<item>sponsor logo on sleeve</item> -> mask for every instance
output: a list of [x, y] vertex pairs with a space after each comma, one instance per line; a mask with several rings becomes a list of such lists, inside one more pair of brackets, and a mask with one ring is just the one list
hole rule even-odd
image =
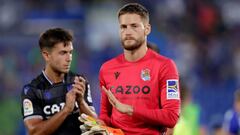
[[23, 106], [24, 116], [30, 115], [33, 114], [33, 107], [32, 102], [28, 99], [24, 99], [23, 102]]
[[178, 80], [167, 80], [167, 99], [180, 99], [179, 91], [179, 87]]

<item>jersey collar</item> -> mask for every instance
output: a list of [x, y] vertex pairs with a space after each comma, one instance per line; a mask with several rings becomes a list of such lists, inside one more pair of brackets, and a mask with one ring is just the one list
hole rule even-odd
[[[43, 69], [42, 72], [47, 81], [52, 85], [54, 84], [47, 76], [45, 72], [44, 71]], [[63, 84], [65, 82], [64, 78], [63, 80]]]

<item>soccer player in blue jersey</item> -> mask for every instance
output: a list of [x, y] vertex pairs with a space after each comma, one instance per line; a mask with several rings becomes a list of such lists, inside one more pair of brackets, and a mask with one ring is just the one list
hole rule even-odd
[[70, 67], [72, 59], [73, 46], [72, 42], [73, 38], [72, 34], [68, 31], [61, 28], [56, 28], [48, 30], [42, 34], [39, 40], [39, 44], [42, 55], [45, 61], [45, 66], [40, 74], [28, 84], [23, 87], [22, 96], [22, 111], [25, 127], [26, 125], [27, 130], [30, 135], [47, 135], [51, 134], [60, 135], [80, 135], [81, 133], [79, 126], [81, 124], [78, 119], [79, 114], [84, 113], [93, 117], [96, 117], [96, 114], [94, 110], [90, 93], [90, 87], [85, 77], [81, 75], [74, 73], [70, 71]]
[[239, 89], [235, 91], [234, 96], [234, 105], [233, 109], [227, 111], [225, 115], [224, 121], [224, 125], [223, 125], [227, 135], [239, 135], [240, 133], [240, 89]]

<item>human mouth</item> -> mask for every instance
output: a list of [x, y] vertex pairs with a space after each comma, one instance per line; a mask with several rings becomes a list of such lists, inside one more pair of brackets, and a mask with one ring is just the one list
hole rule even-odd
[[125, 40], [136, 40], [132, 37], [126, 37]]
[[70, 68], [70, 65], [66, 65], [63, 67], [67, 68]]

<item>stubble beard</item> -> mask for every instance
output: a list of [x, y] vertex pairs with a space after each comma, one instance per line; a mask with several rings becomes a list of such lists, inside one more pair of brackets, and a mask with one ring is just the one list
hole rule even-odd
[[125, 40], [121, 40], [121, 43], [124, 49], [129, 51], [133, 51], [136, 50], [141, 47], [144, 42], [144, 39], [138, 39], [140, 40], [133, 39], [131, 39], [135, 41], [136, 42], [130, 45], [125, 45], [124, 41], [127, 39], [123, 39]]

